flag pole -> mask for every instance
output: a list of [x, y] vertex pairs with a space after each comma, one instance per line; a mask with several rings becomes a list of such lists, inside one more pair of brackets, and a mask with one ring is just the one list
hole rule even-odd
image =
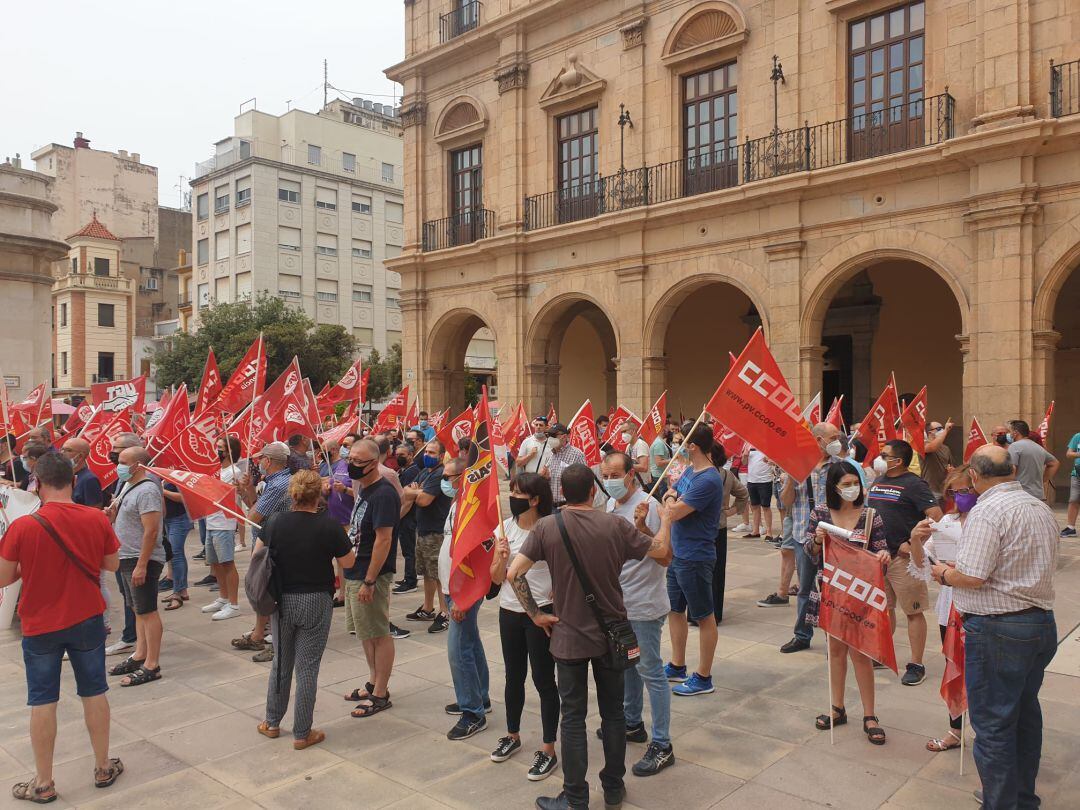
[[4, 433], [3, 439], [8, 453], [12, 484], [17, 485], [17, 478], [14, 465], [14, 448], [7, 444], [7, 438], [9, 426], [8, 392], [5, 379], [0, 372], [0, 406], [2, 410]]
[[[264, 344], [263, 331], [260, 329], [256, 360], [255, 375], [252, 385], [253, 393], [250, 408], [252, 416], [254, 416], [254, 408], [258, 395], [258, 377], [260, 361], [264, 355]], [[250, 446], [250, 428], [249, 430], [249, 444]], [[253, 449], [249, 446], [249, 451]]]
[[[654, 497], [661, 481], [663, 481], [672, 465], [676, 459], [676, 454], [672, 454], [660, 477], [653, 484], [652, 488], [648, 494], [650, 498]], [[703, 409], [688, 433], [684, 437], [684, 443], [688, 440], [689, 436], [702, 421], [707, 411]]]
[[961, 753], [960, 758], [960, 776], [964, 776], [965, 736], [967, 711], [963, 711], [961, 717], [962, 722], [961, 726], [960, 749]]
[[[834, 728], [833, 707], [831, 702], [832, 698], [831, 690], [833, 678], [831, 664], [831, 649], [830, 640], [831, 636], [826, 631], [826, 647], [828, 675], [828, 689], [829, 693], [828, 708], [830, 739], [830, 745], [835, 745]], [[821, 553], [824, 557], [824, 546]]]

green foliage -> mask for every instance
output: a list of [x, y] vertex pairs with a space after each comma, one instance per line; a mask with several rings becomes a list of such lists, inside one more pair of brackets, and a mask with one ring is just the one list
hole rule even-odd
[[154, 355], [159, 388], [186, 382], [190, 391], [197, 390], [209, 348], [213, 347], [223, 381], [227, 380], [261, 330], [266, 348], [268, 385], [282, 373], [294, 355], [298, 357], [303, 374], [309, 377], [316, 393], [328, 380], [332, 385], [345, 373], [358, 351], [356, 340], [340, 325], [316, 325], [304, 312], [287, 306], [278, 298], [262, 293], [252, 303], [213, 304], [199, 312], [200, 328], [195, 334], [178, 333]]
[[482, 393], [481, 384], [476, 376], [472, 374], [467, 364], [464, 366], [464, 392], [465, 404], [469, 407], [474, 407], [479, 401]]
[[364, 367], [370, 369], [371, 373], [368, 391], [368, 400], [372, 402], [382, 401], [398, 392], [402, 386], [402, 353], [400, 344], [392, 344], [385, 359], [381, 357], [378, 351], [373, 349], [368, 357]]

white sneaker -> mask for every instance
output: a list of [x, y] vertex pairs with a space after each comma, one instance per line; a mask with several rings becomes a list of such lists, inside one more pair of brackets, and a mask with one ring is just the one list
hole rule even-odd
[[216, 613], [222, 609], [225, 605], [229, 604], [227, 600], [223, 598], [218, 598], [211, 603], [206, 605], [201, 608], [201, 613]]
[[264, 641], [268, 644], [272, 644], [273, 640], [273, 636], [272, 633], [266, 633], [264, 637]]
[[135, 645], [121, 640], [113, 644], [106, 647], [105, 654], [109, 656], [122, 654], [134, 649]]
[[241, 615], [241, 611], [237, 605], [226, 603], [222, 608], [213, 614], [212, 620], [217, 621], [229, 619], [237, 617]]
[[750, 532], [751, 528], [748, 524], [743, 523], [730, 530], [734, 533], [745, 533]]
[[239, 553], [246, 550], [246, 546], [241, 544], [237, 544], [234, 548], [234, 553]]

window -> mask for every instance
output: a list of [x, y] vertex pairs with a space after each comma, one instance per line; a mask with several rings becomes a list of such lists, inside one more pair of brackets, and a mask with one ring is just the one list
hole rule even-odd
[[385, 246], [385, 259], [391, 259], [401, 256], [402, 250], [400, 246], [390, 245], [389, 244]]
[[316, 253], [325, 256], [337, 256], [337, 236], [329, 234], [318, 233], [316, 240]]
[[353, 284], [353, 288], [352, 297], [354, 302], [365, 303], [371, 303], [373, 300], [373, 288], [371, 285], [359, 284]]
[[278, 247], [285, 250], [298, 251], [301, 249], [301, 229], [282, 226], [278, 227]]
[[145, 280], [143, 287], [148, 291], [159, 291], [159, 280], [154, 277], [150, 277]]
[[279, 276], [278, 289], [279, 297], [291, 301], [299, 301], [301, 298], [301, 276], [283, 274]]
[[71, 262], [71, 273], [78, 273], [78, 257], [72, 257]]
[[236, 186], [236, 197], [235, 206], [239, 208], [250, 204], [251, 198], [251, 177], [237, 179]]
[[106, 276], [110, 275], [110, 261], [108, 258], [98, 257], [94, 257], [94, 275], [99, 276]]
[[197, 286], [198, 302], [198, 309], [206, 308], [209, 304], [209, 285], [206, 283], [202, 283]]
[[450, 208], [452, 216], [482, 208], [482, 147], [478, 144], [450, 153], [450, 185], [451, 195]]
[[396, 309], [399, 308], [399, 299], [396, 297], [392, 297], [388, 296], [386, 299], [386, 305], [388, 308], [392, 308]]
[[215, 202], [214, 206], [215, 214], [223, 213], [229, 211], [229, 202], [230, 196], [228, 186], [222, 186], [215, 189]]
[[215, 260], [227, 259], [230, 255], [231, 242], [229, 231], [223, 231], [215, 233]]
[[66, 351], [61, 353], [61, 375], [68, 375], [68, 354]]
[[103, 327], [115, 327], [115, 305], [100, 303], [97, 305], [98, 311], [98, 326]]
[[240, 140], [239, 145], [239, 149], [240, 159], [243, 160], [250, 158], [251, 154], [251, 142], [244, 140]]
[[250, 299], [252, 290], [252, 276], [251, 272], [245, 272], [236, 274], [236, 300], [241, 301]]
[[278, 200], [291, 203], [299, 203], [300, 191], [300, 182], [285, 180], [279, 180]]
[[336, 211], [337, 207], [337, 193], [336, 189], [316, 187], [316, 208], [332, 211]]
[[354, 327], [354, 336], [361, 346], [373, 347], [374, 332], [372, 328], [368, 327]]
[[352, 200], [352, 210], [354, 213], [369, 214], [371, 213], [371, 198], [367, 196], [355, 195], [354, 193]]
[[386, 334], [387, 348], [391, 347], [395, 345], [401, 345], [402, 339], [402, 334], [400, 331], [392, 330], [387, 330]]
[[208, 193], [202, 193], [197, 196], [197, 217], [200, 221], [208, 218], [209, 212], [209, 208]]
[[215, 303], [230, 303], [230, 285], [231, 279], [228, 277], [223, 277], [215, 280]]
[[392, 202], [385, 202], [385, 218], [388, 223], [403, 223], [403, 204]]
[[381, 164], [382, 170], [382, 181], [390, 183], [394, 182], [394, 168], [393, 164], [383, 163]]
[[342, 154], [342, 169], [344, 172], [355, 173], [356, 169], [356, 155], [344, 152]]
[[317, 291], [316, 295], [318, 301], [330, 303], [337, 302], [337, 293]]
[[333, 281], [317, 279], [316, 298], [318, 302], [327, 303], [336, 303], [338, 300], [338, 286], [336, 281]]
[[557, 188], [559, 192], [557, 200], [559, 221], [572, 221], [595, 215], [598, 211], [597, 160], [597, 108], [588, 109], [557, 118], [557, 153], [558, 157]]
[[317, 145], [308, 144], [308, 154], [307, 163], [314, 165], [321, 165], [321, 147]]
[[372, 258], [372, 244], [370, 241], [354, 239], [352, 241], [352, 254], [353, 258], [368, 259]]
[[738, 116], [737, 63], [731, 63], [683, 78], [684, 193], [688, 195], [734, 186], [738, 183]]
[[237, 255], [251, 252], [252, 227], [251, 223], [246, 223], [237, 226], [236, 231], [236, 251]]
[[197, 241], [197, 263], [200, 265], [206, 264], [209, 260], [209, 240], [205, 238]]
[[102, 382], [111, 382], [114, 377], [114, 353], [110, 352], [99, 352], [97, 364], [98, 365], [97, 376], [97, 381]]
[[59, 325], [63, 327], [67, 326], [67, 303], [59, 303]]

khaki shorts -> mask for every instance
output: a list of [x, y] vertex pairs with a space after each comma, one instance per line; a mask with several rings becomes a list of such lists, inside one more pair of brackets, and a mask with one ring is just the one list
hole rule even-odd
[[418, 534], [415, 549], [415, 563], [417, 575], [437, 580], [439, 575], [438, 560], [444, 537], [443, 533], [425, 533]]
[[394, 574], [384, 574], [377, 578], [372, 603], [363, 603], [357, 599], [362, 584], [360, 580], [345, 579], [345, 594], [346, 628], [350, 632], [354, 631], [361, 641], [384, 637], [390, 635], [389, 608], [389, 596]]
[[908, 558], [898, 556], [890, 561], [886, 573], [886, 592], [889, 609], [898, 608], [907, 616], [915, 615], [924, 612], [930, 608], [927, 583], [916, 579], [908, 572]]

